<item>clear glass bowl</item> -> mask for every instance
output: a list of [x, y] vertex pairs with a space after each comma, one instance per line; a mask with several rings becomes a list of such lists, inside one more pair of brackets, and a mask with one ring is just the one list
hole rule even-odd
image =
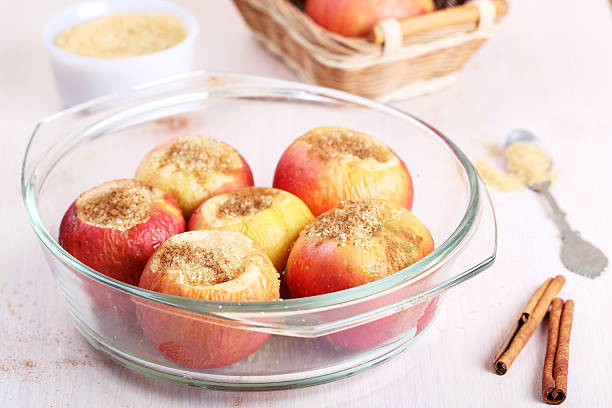
[[[378, 364], [400, 353], [429, 326], [438, 309], [438, 299], [446, 290], [478, 274], [494, 262], [496, 247], [496, 227], [493, 209], [484, 186], [467, 158], [451, 141], [429, 125], [389, 106], [339, 91], [299, 83], [239, 75], [195, 72], [142, 86], [87, 102], [49, 117], [37, 125], [24, 158], [22, 178], [23, 197], [32, 226], [44, 245], [46, 257], [78, 331], [96, 348], [130, 369], [169, 381], [215, 389], [279, 389], [306, 386], [343, 378]], [[81, 192], [109, 180], [132, 176], [141, 158], [152, 147], [168, 137], [201, 133], [227, 142], [238, 149], [251, 165], [257, 185], [270, 185], [277, 160], [291, 141], [313, 127], [335, 124], [366, 132], [386, 142], [404, 159], [413, 176], [415, 192], [414, 212], [431, 230], [437, 249], [424, 259], [388, 277], [355, 288], [319, 296], [270, 302], [235, 303], [193, 300], [148, 291], [116, 281], [84, 265], [61, 248], [57, 241], [59, 223], [67, 207]], [[207, 369], [176, 365], [163, 357], [169, 353], [179, 355], [188, 349], [204, 360], [224, 361], [248, 350], [258, 350], [231, 365]]]

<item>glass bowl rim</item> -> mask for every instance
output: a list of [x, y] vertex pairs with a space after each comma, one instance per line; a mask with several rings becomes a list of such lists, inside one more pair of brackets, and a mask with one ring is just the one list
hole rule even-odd
[[[90, 100], [53, 114], [43, 119], [36, 125], [28, 143], [23, 159], [21, 173], [22, 197], [30, 224], [45, 247], [59, 261], [88, 278], [132, 296], [198, 313], [285, 313], [305, 312], [337, 306], [348, 303], [364, 301], [376, 295], [394, 288], [438, 265], [445, 263], [454, 252], [459, 249], [475, 227], [480, 205], [480, 190], [476, 171], [466, 155], [447, 137], [435, 128], [415, 116], [386, 104], [339, 90], [304, 83], [261, 76], [199, 70], [169, 77], [139, 85]], [[38, 210], [38, 193], [33, 181], [39, 162], [35, 163], [34, 169], [28, 173], [29, 155], [40, 129], [44, 124], [80, 111], [84, 111], [132, 96], [139, 91], [148, 90], [175, 82], [194, 79], [212, 79], [221, 77], [235, 81], [247, 89], [258, 89], [249, 86], [249, 81], [268, 86], [271, 90], [305, 92], [389, 114], [400, 118], [440, 139], [448, 148], [461, 165], [468, 180], [469, 200], [465, 213], [458, 225], [448, 238], [424, 258], [402, 270], [381, 279], [355, 287], [322, 295], [274, 301], [244, 302], [225, 302], [194, 299], [160, 293], [133, 286], [109, 277], [85, 265], [63, 249], [46, 228]], [[224, 85], [210, 86], [207, 95]]]

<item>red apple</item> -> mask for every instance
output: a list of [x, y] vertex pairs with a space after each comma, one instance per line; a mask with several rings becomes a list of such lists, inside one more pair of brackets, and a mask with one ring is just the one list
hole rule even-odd
[[148, 153], [137, 169], [135, 178], [148, 183], [165, 191], [173, 197], [182, 209], [186, 219], [205, 200], [214, 195], [253, 185], [253, 176], [250, 168], [242, 156], [233, 148], [225, 143], [214, 139], [201, 136], [188, 137], [171, 139], [161, 144]]
[[412, 179], [404, 163], [389, 147], [372, 137], [363, 133], [340, 127], [322, 127], [311, 130], [297, 139], [286, 149], [277, 166], [274, 178], [274, 187], [288, 191], [301, 198], [316, 216], [334, 207], [342, 200], [356, 201], [370, 199], [382, 199], [395, 202], [409, 209], [412, 207], [413, 197]]
[[[358, 202], [342, 202], [335, 208], [319, 216], [301, 232], [290, 253], [285, 278], [292, 297], [314, 296], [351, 288], [386, 277], [415, 263], [433, 250], [433, 240], [427, 228], [409, 211], [398, 204], [381, 200], [367, 200]], [[364, 349], [378, 345], [397, 336], [415, 326], [426, 305], [419, 305], [379, 320], [333, 334], [329, 336], [335, 344], [351, 349]]]
[[[176, 235], [164, 242], [151, 258], [144, 270], [140, 282], [141, 288], [171, 295], [203, 300], [244, 302], [253, 301], [271, 301], [279, 298], [279, 280], [277, 271], [262, 249], [249, 238], [239, 232], [229, 231], [193, 231]], [[268, 334], [249, 331], [233, 327], [231, 321], [186, 311], [137, 299], [137, 308], [144, 333], [167, 359], [181, 366], [199, 369], [220, 367], [237, 362], [259, 349], [268, 340]]]
[[138, 285], [142, 271], [153, 252], [168, 238], [185, 230], [185, 223], [182, 213], [173, 199], [162, 191], [149, 185], [130, 179], [122, 179], [105, 183], [82, 194], [68, 209], [61, 222], [59, 232], [59, 243], [69, 253], [88, 266], [110, 277], [132, 285]]
[[416, 334], [418, 335], [420, 333], [430, 324], [432, 320], [435, 315], [439, 299], [439, 295], [427, 303], [427, 306], [422, 316], [418, 319], [417, 330]]
[[432, 11], [434, 7], [433, 0], [307, 0], [305, 10], [308, 15], [318, 24], [330, 31], [349, 37], [358, 37], [367, 35], [375, 24], [386, 19], [403, 19]]
[[314, 218], [309, 209], [298, 197], [286, 191], [265, 187], [247, 187], [215, 196], [207, 200], [194, 212], [189, 221], [189, 230], [227, 230], [241, 232], [255, 241], [268, 255], [279, 272], [284, 271], [290, 247], [293, 243], [302, 229]]

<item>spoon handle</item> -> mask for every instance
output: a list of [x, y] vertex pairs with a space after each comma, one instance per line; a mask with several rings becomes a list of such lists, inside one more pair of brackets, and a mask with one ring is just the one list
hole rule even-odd
[[557, 202], [551, 193], [549, 187], [550, 183], [546, 183], [539, 186], [538, 190], [545, 198], [551, 207], [553, 214], [553, 218], [555, 222], [559, 228], [561, 232], [561, 236], [564, 237], [570, 234], [575, 234], [576, 232], [572, 230], [572, 229], [566, 219], [566, 213], [562, 211]]
[[565, 267], [572, 271], [590, 278], [594, 278], [600, 275], [606, 268], [608, 264], [608, 259], [602, 251], [589, 242], [580, 237], [579, 232], [571, 229], [566, 219], [566, 214], [562, 211], [549, 190], [550, 182], [544, 182], [531, 185], [529, 187], [544, 196], [552, 210], [552, 216], [560, 230], [563, 243], [561, 249], [561, 260]]

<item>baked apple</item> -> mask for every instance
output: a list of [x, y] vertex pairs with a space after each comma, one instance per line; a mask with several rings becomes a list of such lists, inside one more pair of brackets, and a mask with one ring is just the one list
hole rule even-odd
[[168, 238], [185, 230], [185, 223], [182, 213], [172, 198], [161, 190], [146, 184], [130, 179], [122, 179], [105, 183], [84, 193], [72, 203], [61, 221], [59, 232], [59, 243], [69, 253], [88, 266], [110, 277], [132, 285], [138, 285], [142, 271], [153, 252]]
[[340, 127], [320, 127], [308, 132], [293, 142], [283, 154], [276, 168], [273, 186], [290, 192], [302, 199], [316, 217], [336, 206], [340, 201], [347, 200], [357, 201], [369, 199], [381, 199], [395, 202], [409, 209], [412, 207], [413, 197], [412, 179], [403, 161], [388, 147], [381, 142], [366, 134]]
[[169, 193], [178, 203], [187, 219], [204, 200], [214, 195], [253, 185], [253, 176], [250, 168], [242, 156], [233, 148], [225, 143], [211, 138], [200, 136], [187, 137], [171, 139], [161, 144], [148, 153], [137, 169], [135, 178], [157, 187]]
[[[383, 278], [401, 270], [418, 261], [433, 250], [433, 240], [427, 228], [407, 209], [395, 203], [382, 200], [367, 200], [356, 202], [343, 201], [335, 208], [319, 216], [301, 232], [289, 255], [285, 278], [292, 297], [301, 297], [319, 295], [351, 288]], [[335, 344], [351, 349], [361, 349], [373, 347], [395, 337], [415, 325], [427, 305], [423, 304], [370, 323], [332, 334], [330, 337]]]
[[194, 212], [189, 221], [189, 230], [228, 230], [240, 232], [251, 238], [263, 249], [279, 272], [284, 270], [288, 255], [288, 250], [297, 237], [300, 231], [314, 218], [308, 207], [297, 196], [282, 190], [265, 187], [248, 187], [215, 196], [207, 200]]
[[[195, 299], [215, 301], [271, 301], [279, 298], [279, 278], [276, 270], [264, 251], [245, 235], [232, 231], [192, 231], [174, 236], [162, 244], [149, 261], [143, 272], [139, 287], [153, 291]], [[137, 308], [144, 333], [167, 359], [181, 366], [199, 369], [219, 367], [235, 363], [259, 349], [267, 340], [270, 335], [231, 327], [231, 321], [186, 311], [168, 306], [162, 306], [137, 299]]]

